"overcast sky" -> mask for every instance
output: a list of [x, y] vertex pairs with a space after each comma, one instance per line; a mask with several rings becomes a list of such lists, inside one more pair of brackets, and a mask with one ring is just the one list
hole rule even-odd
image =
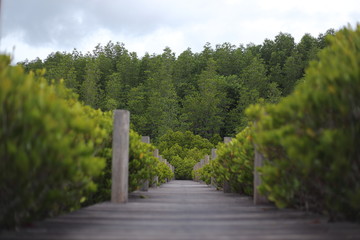
[[34, 60], [37, 56], [44, 60], [51, 52], [60, 51], [70, 52], [75, 48], [85, 53], [92, 50], [99, 43], [104, 45], [109, 41], [122, 42], [129, 51], [136, 51], [141, 57], [145, 52], [154, 53], [160, 53], [167, 45], [178, 55], [189, 47], [195, 52], [200, 52], [207, 41], [214, 45], [229, 42], [235, 45], [252, 43], [261, 44], [266, 38], [273, 39], [279, 32], [290, 33], [298, 42], [305, 33], [309, 33], [316, 37], [330, 28], [337, 30], [349, 23], [354, 27], [360, 20], [360, 5], [359, 0], [263, 0], [113, 0], [2, 0], [1, 33], [1, 52], [13, 53], [14, 46], [14, 62], [21, 61], [25, 59]]

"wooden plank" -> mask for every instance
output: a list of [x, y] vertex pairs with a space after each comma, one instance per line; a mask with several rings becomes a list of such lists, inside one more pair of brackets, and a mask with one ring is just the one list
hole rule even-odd
[[308, 214], [304, 212], [287, 209], [279, 210], [272, 205], [253, 205], [252, 198], [231, 193], [225, 194], [198, 182], [176, 180], [155, 189], [150, 188], [148, 192], [136, 192], [129, 195], [129, 201], [126, 205], [107, 202], [94, 205], [75, 212], [34, 224], [31, 228], [21, 229], [17, 232], [4, 232], [0, 234], [0, 239], [14, 240], [21, 239], [37, 239], [60, 240], [64, 239], [83, 240], [93, 240], [97, 239], [108, 240], [159, 239], [157, 240], [180, 239], [184, 240], [203, 239], [215, 240], [222, 239], [257, 239], [295, 240], [314, 239], [326, 240], [351, 239], [360, 239], [360, 228], [358, 224], [344, 222], [340, 223], [328, 223], [326, 218], [316, 215]]

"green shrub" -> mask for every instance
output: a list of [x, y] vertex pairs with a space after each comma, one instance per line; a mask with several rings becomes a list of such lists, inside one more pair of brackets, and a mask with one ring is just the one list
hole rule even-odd
[[60, 95], [70, 94], [60, 85], [48, 85], [47, 81], [41, 76], [45, 71], [38, 71], [37, 75], [24, 73], [22, 68], [9, 66], [9, 57], [0, 55], [0, 172], [0, 190], [1, 194], [0, 203], [0, 222], [3, 227], [9, 227], [32, 220], [54, 215], [64, 211], [70, 211], [79, 207], [87, 192], [95, 189], [96, 187], [92, 180], [94, 176], [98, 175], [104, 166], [104, 158], [97, 157], [96, 153], [103, 140], [107, 137], [107, 131], [98, 127], [96, 122], [87, 117], [86, 108], [78, 102], [60, 98]]
[[204, 181], [207, 184], [211, 184], [211, 177], [215, 176], [214, 175], [214, 173], [213, 169], [214, 169], [213, 161], [209, 162], [211, 163], [205, 165], [201, 168], [194, 172], [194, 176], [196, 175], [200, 177], [200, 180]]
[[175, 176], [174, 175], [170, 168], [169, 168], [165, 162], [160, 162], [158, 159], [157, 166], [157, 171], [156, 171], [158, 178], [158, 184], [166, 183], [166, 179], [170, 180], [171, 179]]
[[225, 144], [223, 143], [219, 144], [217, 150], [217, 158], [198, 170], [197, 174], [199, 174], [201, 180], [205, 181], [206, 183], [210, 183], [212, 176], [218, 185], [222, 186], [224, 180], [229, 182], [233, 192], [237, 192], [248, 195], [252, 195], [253, 191], [253, 166], [254, 150], [251, 137], [251, 128], [247, 127], [241, 132], [230, 142]]
[[[176, 155], [177, 156], [173, 156], [172, 159], [171, 163], [174, 167], [175, 165], [175, 171], [176, 179], [182, 180], [187, 179], [192, 179], [191, 173], [193, 168], [196, 163], [195, 157], [196, 155], [191, 156], [193, 157], [188, 157], [182, 158]], [[201, 151], [201, 156], [203, 156], [202, 152]]]
[[343, 29], [330, 39], [330, 45], [319, 54], [319, 61], [311, 63], [304, 80], [295, 90], [295, 92], [276, 105], [254, 106], [248, 110], [248, 115], [257, 120], [256, 133], [254, 137], [261, 151], [268, 159], [265, 166], [261, 168], [263, 183], [259, 189], [280, 207], [294, 206], [328, 214], [333, 218], [360, 219], [360, 84], [360, 26], [355, 30]]
[[[64, 87], [62, 82], [49, 84], [43, 77], [44, 70], [38, 70], [37, 73], [24, 74], [22, 67], [9, 67], [9, 58], [5, 56], [0, 56], [0, 169], [1, 173], [0, 178], [0, 221], [1, 227], [11, 227], [35, 220], [74, 210], [82, 206], [110, 199], [111, 191], [111, 181], [112, 135], [113, 121], [111, 112], [103, 112], [84, 105], [79, 102], [76, 94]], [[140, 136], [132, 130], [130, 136], [129, 177], [129, 191], [135, 191], [145, 178], [152, 181], [155, 175], [159, 176], [160, 182], [165, 182], [165, 178], [173, 178], [172, 172], [166, 164], [153, 157], [154, 146], [142, 142]]]
[[158, 143], [159, 149], [164, 158], [168, 160], [175, 168], [175, 175], [176, 179], [182, 180], [187, 179], [192, 179], [192, 170], [197, 161], [210, 151], [213, 146], [213, 144], [206, 139], [198, 135], [195, 135], [189, 131], [184, 132], [176, 131], [169, 131], [165, 134], [159, 138]]
[[141, 141], [141, 136], [134, 131], [130, 130], [130, 141], [129, 164], [129, 191], [131, 192], [137, 190], [142, 184], [144, 180], [148, 180], [151, 182], [157, 172], [157, 169], [159, 162], [153, 155], [154, 148], [151, 144], [145, 143]]

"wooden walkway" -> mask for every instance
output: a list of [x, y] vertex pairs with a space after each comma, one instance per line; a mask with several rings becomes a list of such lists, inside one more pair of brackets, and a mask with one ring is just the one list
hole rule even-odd
[[254, 206], [250, 198], [232, 194], [225, 194], [215, 190], [203, 184], [191, 181], [173, 181], [156, 189], [151, 189], [147, 192], [137, 192], [130, 195], [129, 203], [122, 205], [118, 205], [107, 202], [91, 206], [69, 214], [37, 223], [31, 228], [23, 229], [17, 232], [4, 232], [0, 235], [0, 239], [60, 239], [89, 240], [96, 239], [107, 240], [124, 239], [128, 240], [137, 239], [165, 240], [174, 239], [204, 240], [209, 239], [219, 240], [224, 239], [271, 239], [278, 240], [282, 239], [291, 240], [322, 239], [327, 240], [360, 239], [360, 225], [349, 223], [327, 223], [325, 218], [293, 210], [279, 210], [270, 205]]

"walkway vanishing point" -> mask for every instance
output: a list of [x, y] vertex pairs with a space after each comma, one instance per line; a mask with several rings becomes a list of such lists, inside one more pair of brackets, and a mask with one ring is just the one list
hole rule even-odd
[[102, 203], [81, 209], [75, 212], [40, 222], [29, 228], [22, 229], [17, 232], [4, 232], [0, 235], [0, 239], [47, 239], [92, 240], [96, 239], [103, 240], [131, 240], [135, 239], [158, 240], [184, 239], [195, 240], [249, 239], [254, 240], [260, 239], [289, 240], [325, 239], [329, 240], [360, 239], [360, 224], [344, 222], [330, 223], [323, 217], [289, 209], [280, 210], [271, 205], [253, 205], [251, 198], [234, 194], [225, 194], [201, 183], [190, 181], [172, 181], [157, 188], [152, 188], [147, 192], [135, 192], [130, 195], [128, 204], [113, 204], [109, 202]]

